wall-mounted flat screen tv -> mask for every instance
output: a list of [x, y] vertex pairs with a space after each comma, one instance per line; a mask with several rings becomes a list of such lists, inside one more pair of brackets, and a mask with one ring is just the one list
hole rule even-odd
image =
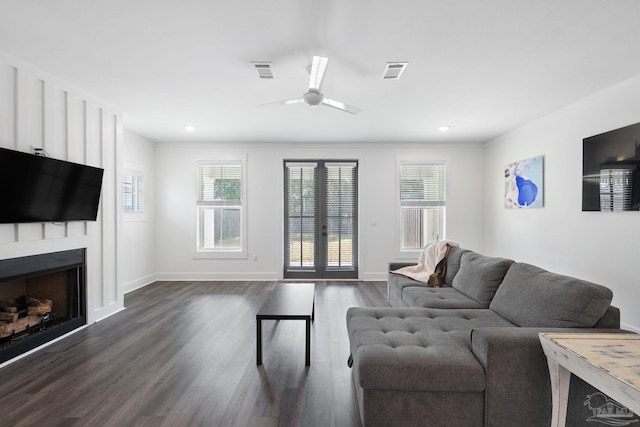
[[583, 139], [583, 188], [582, 211], [640, 211], [640, 122], [632, 125], [610, 131]]
[[34, 155], [13, 150], [0, 148], [0, 223], [57, 222], [80, 221], [96, 221], [104, 169], [55, 159], [39, 155]]

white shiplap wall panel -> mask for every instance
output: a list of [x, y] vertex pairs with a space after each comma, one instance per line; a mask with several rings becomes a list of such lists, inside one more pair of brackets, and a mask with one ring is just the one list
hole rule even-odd
[[13, 145], [15, 142], [15, 114], [16, 104], [15, 100], [16, 74], [16, 69], [12, 66], [6, 63], [0, 62], [0, 117], [3, 117], [0, 121], [0, 146], [7, 148], [14, 148]]
[[[66, 92], [55, 85], [45, 81], [44, 88], [44, 111], [43, 147], [50, 157], [58, 159], [67, 159], [66, 144], [67, 137], [66, 132], [67, 125], [66, 102]], [[67, 223], [55, 223], [57, 224], [46, 223], [44, 232], [45, 234], [45, 239], [54, 239], [65, 238], [67, 235]]]
[[44, 148], [44, 81], [30, 74], [26, 74], [27, 84], [27, 105], [22, 104], [28, 119], [21, 122], [23, 128], [21, 133], [24, 137], [22, 140], [22, 150], [32, 153], [34, 148]]
[[[68, 113], [68, 136], [66, 149], [69, 161], [80, 163], [86, 163], [86, 146], [88, 142], [87, 127], [86, 100], [71, 93], [67, 93]], [[72, 222], [67, 224], [67, 237], [77, 237], [86, 235], [86, 223], [82, 222]]]
[[[15, 101], [16, 79], [16, 75], [17, 71], [14, 67], [7, 63], [0, 61], [0, 147], [7, 148], [15, 148], [16, 100]], [[0, 224], [0, 245], [15, 242], [16, 238], [17, 226], [12, 224]]]
[[[102, 109], [91, 102], [85, 102], [85, 127], [86, 131], [85, 148], [85, 163], [92, 166], [98, 166], [102, 164], [102, 146], [103, 142], [102, 133], [103, 122]], [[88, 271], [95, 280], [99, 278], [104, 281], [100, 291], [94, 294], [93, 301], [93, 307], [89, 306], [89, 311], [99, 311], [107, 304], [104, 295], [109, 284], [104, 279], [104, 271], [103, 246], [102, 241], [103, 237], [103, 229], [89, 223], [86, 226], [87, 235], [92, 244], [91, 258], [92, 266]], [[104, 203], [100, 203], [97, 222], [101, 224], [104, 223]], [[106, 194], [107, 182], [103, 176], [103, 185], [102, 200], [109, 200]]]
[[[34, 76], [26, 67], [17, 67], [17, 127], [16, 131], [17, 137], [17, 150], [33, 154], [33, 147], [42, 147], [43, 143], [43, 81]], [[37, 223], [30, 223], [26, 224], [19, 224], [17, 237], [19, 242], [32, 242], [39, 241], [44, 239], [44, 228], [43, 224]]]
[[118, 235], [122, 229], [121, 197], [122, 189], [118, 178], [121, 174], [122, 124], [123, 114], [53, 76], [1, 51], [0, 52], [0, 147], [33, 153], [33, 147], [44, 148], [51, 157], [103, 168], [105, 172], [99, 214], [96, 222], [72, 222], [60, 225], [52, 224], [0, 224], [0, 259], [87, 247], [87, 313], [89, 324], [123, 309], [124, 297], [119, 266]]
[[[102, 164], [105, 170], [103, 181], [112, 185], [106, 185], [103, 196], [105, 200], [112, 200], [118, 204], [115, 189], [121, 186], [116, 180], [117, 162], [116, 154], [113, 148], [116, 144], [116, 133], [117, 119], [114, 115], [102, 110], [102, 151], [101, 155], [102, 159]], [[106, 304], [111, 305], [117, 302], [118, 294], [118, 289], [116, 277], [117, 270], [104, 261], [117, 257], [116, 248], [116, 239], [102, 239], [103, 253], [104, 300]], [[115, 224], [117, 213], [113, 205], [108, 205], [102, 204], [101, 207], [104, 224]], [[104, 227], [103, 231], [108, 231], [108, 227]]]
[[67, 131], [68, 127], [67, 96], [67, 91], [55, 86], [47, 84], [45, 88], [45, 99], [46, 111], [51, 111], [51, 114], [45, 114], [45, 148], [51, 157], [68, 159], [67, 147], [68, 139]]

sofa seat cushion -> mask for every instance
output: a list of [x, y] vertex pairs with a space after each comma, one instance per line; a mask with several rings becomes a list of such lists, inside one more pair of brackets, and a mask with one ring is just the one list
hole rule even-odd
[[404, 287], [402, 298], [407, 305], [413, 307], [438, 308], [475, 308], [479, 309], [484, 308], [481, 304], [452, 287], [444, 287], [436, 288], [420, 286], [412, 286], [408, 287]]
[[389, 272], [388, 275], [387, 284], [388, 300], [391, 306], [396, 307], [405, 307], [408, 305], [402, 300], [402, 295], [404, 288], [409, 287], [421, 286], [426, 288], [426, 284], [421, 283], [403, 275], [393, 273]]
[[606, 287], [582, 280], [550, 272], [535, 266], [523, 263], [515, 263], [508, 271], [490, 306], [492, 310], [519, 326], [528, 327], [593, 327], [605, 313], [610, 305], [612, 298], [612, 291]]
[[423, 391], [427, 390], [480, 391], [484, 389], [484, 371], [470, 350], [470, 337], [472, 328], [487, 326], [512, 326], [514, 325], [489, 310], [479, 309], [458, 310], [417, 308], [370, 308], [352, 307], [347, 312], [347, 324], [353, 361], [353, 369], [357, 370], [360, 386], [366, 389], [385, 389]]
[[502, 282], [508, 270], [514, 261], [509, 259], [484, 256], [474, 252], [462, 253], [460, 268], [453, 280], [452, 286], [478, 302], [484, 307], [488, 308], [498, 288]]
[[[412, 265], [405, 262], [389, 262], [388, 285], [388, 300], [391, 306], [396, 307], [404, 307], [408, 306], [407, 302], [403, 300], [403, 289], [407, 287], [426, 286], [426, 283], [419, 282], [403, 275], [392, 273], [391, 271], [407, 265]], [[447, 264], [445, 278], [445, 283], [450, 286], [460, 267], [461, 259], [463, 254], [470, 251], [466, 249], [451, 247], [447, 256]]]

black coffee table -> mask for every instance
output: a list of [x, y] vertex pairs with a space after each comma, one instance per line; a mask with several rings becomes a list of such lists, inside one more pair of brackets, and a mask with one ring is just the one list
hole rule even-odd
[[311, 323], [314, 319], [315, 284], [311, 283], [278, 283], [276, 285], [256, 316], [257, 328], [257, 365], [262, 365], [262, 320], [306, 320], [306, 327], [305, 365], [310, 365], [310, 335]]

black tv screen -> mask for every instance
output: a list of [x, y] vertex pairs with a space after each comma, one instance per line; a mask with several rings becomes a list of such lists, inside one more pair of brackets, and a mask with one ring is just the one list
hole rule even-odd
[[0, 223], [55, 222], [80, 221], [96, 221], [103, 176], [103, 169], [7, 149], [0, 148]]

